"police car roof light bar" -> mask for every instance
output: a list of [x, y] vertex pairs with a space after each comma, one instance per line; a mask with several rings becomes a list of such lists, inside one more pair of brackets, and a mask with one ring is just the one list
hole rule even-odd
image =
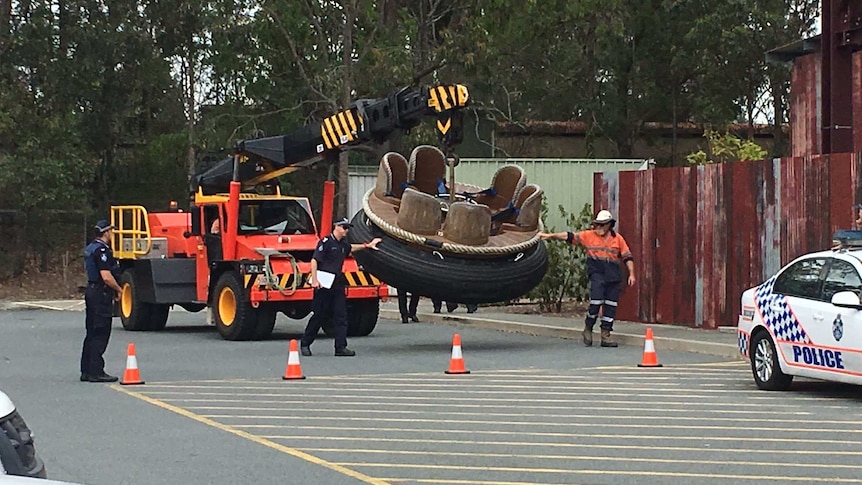
[[862, 248], [862, 230], [838, 230], [834, 233], [832, 238], [836, 249], [849, 248]]

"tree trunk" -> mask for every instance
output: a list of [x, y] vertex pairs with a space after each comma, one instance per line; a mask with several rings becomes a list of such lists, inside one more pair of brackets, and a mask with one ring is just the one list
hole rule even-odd
[[11, 22], [12, 0], [0, 0], [0, 54], [8, 48], [11, 31]]
[[[354, 25], [357, 13], [356, 0], [351, 0], [344, 3], [345, 24], [343, 30], [343, 45], [342, 62], [343, 72], [341, 104], [343, 108], [349, 106], [351, 101], [352, 81], [352, 61], [354, 46]], [[349, 157], [347, 152], [342, 152], [339, 156], [338, 166], [337, 193], [337, 217], [349, 217], [353, 214], [348, 214], [349, 198], [349, 176], [348, 163]]]
[[773, 138], [774, 142], [771, 156], [775, 158], [787, 156], [787, 141], [782, 128], [784, 123], [786, 111], [784, 104], [785, 89], [784, 88], [785, 84], [774, 74], [770, 76], [770, 87], [772, 92], [774, 116], [773, 127]]
[[188, 150], [187, 157], [189, 181], [192, 180], [195, 174], [196, 156], [195, 145], [195, 121], [196, 115], [195, 92], [195, 57], [194, 40], [191, 34], [187, 40], [188, 44], [187, 49], [187, 80], [188, 114]]

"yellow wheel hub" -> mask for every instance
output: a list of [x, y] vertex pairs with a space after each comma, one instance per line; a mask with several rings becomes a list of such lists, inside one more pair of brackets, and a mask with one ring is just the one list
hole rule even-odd
[[125, 318], [129, 318], [133, 310], [133, 297], [132, 288], [129, 283], [125, 283], [122, 287], [120, 298], [120, 303], [122, 315]]
[[219, 294], [218, 307], [219, 319], [224, 326], [229, 326], [233, 324], [236, 317], [236, 296], [230, 287], [224, 287]]

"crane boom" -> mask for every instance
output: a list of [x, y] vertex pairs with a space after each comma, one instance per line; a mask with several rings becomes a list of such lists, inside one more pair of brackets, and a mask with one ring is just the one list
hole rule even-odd
[[343, 151], [373, 143], [382, 143], [395, 134], [407, 131], [421, 123], [425, 116], [437, 116], [436, 127], [442, 143], [447, 149], [462, 142], [462, 110], [470, 100], [467, 87], [458, 83], [432, 86], [405, 87], [382, 98], [357, 100], [345, 109], [321, 121], [304, 126], [284, 135], [238, 141], [234, 151], [234, 157], [219, 162], [194, 178], [192, 190], [210, 193], [226, 191], [232, 180], [249, 187], [338, 154]]

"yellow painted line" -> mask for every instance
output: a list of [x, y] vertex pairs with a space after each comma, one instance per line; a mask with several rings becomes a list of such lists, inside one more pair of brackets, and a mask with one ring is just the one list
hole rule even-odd
[[[606, 433], [579, 433], [482, 430], [440, 429], [422, 428], [402, 428], [329, 426], [279, 425], [251, 425], [236, 425], [235, 428], [252, 429], [289, 429], [293, 430], [304, 429], [319, 431], [359, 431], [411, 433], [444, 434], [467, 434], [501, 436], [526, 436], [576, 438], [592, 438], [630, 440], [660, 440], [683, 441], [687, 440], [708, 441], [749, 441], [759, 443], [769, 442], [776, 443], [800, 443], [799, 437], [783, 438], [774, 438], [735, 436], [709, 436], [689, 434], [685, 435], [631, 435], [615, 434], [610, 436]], [[835, 444], [853, 446], [862, 445], [862, 441], [856, 440], [805, 439], [805, 444]]]
[[[853, 470], [862, 469], [862, 465], [850, 465], [826, 463], [782, 462], [767, 462], [736, 460], [709, 460], [658, 458], [620, 457], [577, 455], [518, 454], [508, 453], [479, 453], [471, 451], [466, 453], [471, 457], [493, 458], [532, 459], [540, 459], [564, 461], [621, 462], [628, 462], [704, 465], [739, 465], [761, 467], [789, 467], [812, 468], [847, 469]], [[385, 449], [351, 448], [310, 448], [302, 447], [303, 451], [314, 452], [337, 453], [384, 454], [388, 456], [401, 455], [439, 456], [444, 457], [456, 456], [460, 457], [464, 456], [465, 452], [421, 451]]]
[[245, 432], [203, 417], [181, 408], [163, 402], [140, 393], [128, 390], [117, 385], [110, 385], [113, 389], [163, 409], [168, 410], [190, 419], [251, 441], [281, 452], [323, 467], [372, 485], [392, 485], [387, 482], [350, 469], [341, 465], [324, 460], [299, 450], [282, 445], [253, 434]]
[[[722, 430], [743, 429], [747, 431], [764, 431], [784, 433], [811, 433], [862, 434], [862, 429], [843, 429], [827, 428], [810, 429], [795, 427], [788, 428], [758, 427], [748, 426], [732, 428], [722, 426], [692, 425], [680, 425], [663, 423], [659, 424], [638, 424], [618, 423], [601, 421], [601, 417], [594, 414], [584, 414], [583, 418], [590, 419], [590, 426], [601, 426], [611, 428], [638, 429], [660, 427], [664, 429], [699, 430]], [[368, 421], [394, 423], [468, 424], [481, 425], [511, 426], [526, 425], [534, 426], [557, 427], [567, 424], [574, 424], [583, 425], [579, 423], [560, 423], [556, 421], [539, 422], [535, 421], [511, 421], [448, 419], [404, 418], [364, 417], [345, 416], [338, 417], [338, 421]], [[304, 416], [288, 415], [284, 416], [242, 415], [203, 415], [211, 419], [264, 420], [287, 421], [291, 420], [326, 421], [331, 420], [332, 416]], [[327, 411], [328, 415], [333, 411]]]
[[[263, 411], [284, 410], [284, 405], [298, 405], [307, 404], [320, 407], [320, 400], [303, 400], [299, 399], [279, 400], [266, 400], [220, 399], [218, 403], [231, 403], [278, 404], [278, 406], [268, 407], [219, 406], [212, 405], [206, 406], [186, 406], [187, 409], [204, 410], [222, 410]], [[512, 408], [508, 405], [470, 404], [454, 404], [433, 402], [423, 403], [395, 403], [372, 401], [345, 401], [328, 403], [355, 409], [359, 406], [376, 406], [378, 410], [383, 407], [400, 407], [467, 408], [484, 409], [501, 407]], [[657, 409], [641, 407], [603, 407], [602, 411], [613, 411], [642, 412], [646, 411], [667, 412], [692, 412], [691, 406], [703, 403], [693, 402], [672, 404], [682, 406], [682, 408], [668, 408], [668, 403], [643, 403], [647, 405], [656, 405]], [[695, 413], [706, 413], [774, 416], [776, 412], [772, 410], [767, 411], [753, 410], [697, 409]], [[563, 406], [537, 406], [529, 403], [523, 407], [532, 410], [595, 410], [595, 404], [583, 405], [574, 404]], [[212, 399], [165, 399], [165, 401], [180, 403], [214, 403]], [[786, 416], [816, 416], [814, 412], [804, 411], [789, 411], [780, 413]], [[379, 412], [358, 410], [352, 412]], [[318, 408], [327, 412], [328, 408]], [[539, 416], [559, 416], [553, 414]], [[399, 412], [397, 411], [379, 411], [383, 412]]]
[[[424, 479], [408, 477], [402, 478], [387, 478], [387, 480], [397, 483], [398, 482], [412, 483], [412, 482], [437, 484], [460, 485], [559, 485], [559, 483], [529, 482], [495, 481], [458, 480], [444, 479]], [[582, 485], [580, 484], [570, 483], [569, 485]]]
[[432, 470], [470, 471], [491, 472], [516, 472], [525, 473], [606, 475], [617, 476], [621, 475], [632, 476], [708, 478], [783, 481], [841, 483], [862, 483], [862, 479], [829, 478], [789, 476], [762, 475], [722, 474], [679, 472], [647, 471], [613, 470], [575, 470], [552, 468], [506, 467], [490, 467], [459, 465], [403, 464], [381, 463], [365, 463], [344, 462], [340, 465], [374, 468], [398, 468]]
[[[642, 451], [646, 448], [640, 445], [581, 443], [529, 442], [502, 441], [428, 439], [394, 438], [386, 438], [359, 436], [269, 435], [264, 438], [283, 440], [295, 440], [306, 442], [310, 440], [339, 441], [358, 441], [364, 444], [375, 442], [416, 443], [420, 444], [497, 446], [516, 447], [567, 448], [589, 448], [619, 450], [626, 449]], [[755, 448], [717, 448], [711, 447], [706, 449], [701, 445], [691, 447], [675, 446], [662, 446], [650, 445], [647, 449], [652, 450], [695, 453], [702, 455], [704, 451], [728, 453], [796, 455], [862, 456], [862, 451], [830, 450], [798, 450], [764, 449], [759, 445], [763, 440], [746, 440], [755, 442]]]
[[[643, 402], [641, 398], [651, 398], [662, 397], [651, 394], [615, 394], [622, 397], [631, 397], [633, 400], [626, 401], [608, 400], [602, 399], [606, 395], [585, 396], [581, 399], [574, 400], [570, 399], [530, 399], [528, 404], [523, 398], [475, 398], [471, 397], [470, 402], [509, 403], [519, 403], [527, 405], [531, 403], [603, 403], [630, 404], [634, 402]], [[311, 398], [318, 397], [330, 399], [343, 398], [351, 399], [361, 397], [351, 394], [303, 393], [289, 392], [282, 393], [241, 393], [245, 397], [304, 397]], [[170, 396], [236, 396], [238, 393], [224, 392], [193, 392], [171, 391], [148, 391], [147, 395]], [[761, 409], [767, 406], [771, 408], [798, 408], [799, 405], [775, 403], [759, 403], [755, 404], [745, 403], [733, 403], [734, 408], [749, 407]], [[387, 400], [398, 401], [411, 401], [434, 402], [434, 397], [420, 396], [386, 396]], [[698, 399], [690, 403], [702, 405], [707, 396], [693, 395], [691, 396], [674, 396], [675, 398], [688, 397]], [[857, 409], [852, 406], [823, 405], [820, 409]], [[678, 404], [685, 403], [685, 401], [659, 401], [652, 401], [651, 404], [658, 404], [669, 403]]]

